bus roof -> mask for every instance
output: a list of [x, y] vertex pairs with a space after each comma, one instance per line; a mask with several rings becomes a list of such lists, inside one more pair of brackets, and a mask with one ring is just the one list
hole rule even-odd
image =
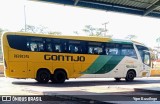
[[42, 37], [57, 38], [68, 39], [83, 40], [90, 41], [105, 42], [116, 43], [127, 44], [131, 44], [135, 43], [141, 45], [145, 45], [138, 42], [129, 40], [118, 39], [115, 39], [104, 37], [88, 36], [77, 36], [63, 35], [59, 35], [45, 34], [30, 33], [26, 32], [6, 32], [2, 35], [15, 35], [30, 36]]
[[51, 38], [55, 38], [70, 39], [81, 40], [92, 41], [107, 42], [111, 41], [113, 39], [104, 37], [89, 36], [77, 36], [63, 35], [59, 35], [45, 34], [38, 34], [34, 33], [20, 32], [5, 32], [4, 35], [14, 35], [29, 36], [44, 37], [48, 38], [47, 37]]

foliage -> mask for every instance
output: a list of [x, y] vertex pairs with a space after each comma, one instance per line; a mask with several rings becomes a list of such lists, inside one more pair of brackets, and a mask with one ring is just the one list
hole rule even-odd
[[78, 31], [74, 31], [72, 32], [76, 35], [79, 35], [79, 32]]
[[48, 33], [48, 29], [47, 31], [48, 28], [43, 26], [36, 26], [30, 25], [26, 25], [26, 28], [25, 29], [23, 28], [19, 31], [24, 32], [38, 33], [44, 33], [42, 34]]
[[131, 40], [138, 38], [137, 37], [136, 35], [135, 35], [129, 35], [125, 38]]
[[22, 28], [20, 31], [21, 32], [26, 32], [37, 33], [48, 34], [59, 35], [63, 34], [61, 32], [53, 31], [48, 31], [50, 30], [46, 27], [42, 26], [40, 26], [26, 25], [26, 29]]
[[113, 36], [111, 35], [106, 35], [104, 34], [108, 31], [106, 29], [102, 28], [96, 28], [90, 25], [86, 25], [83, 30], [86, 34], [87, 32], [87, 35], [92, 36], [103, 36], [111, 38]]
[[89, 36], [94, 36], [95, 35], [94, 32], [95, 32], [95, 28], [94, 28], [90, 25], [86, 25], [84, 29], [82, 30], [87, 33], [88, 33]]

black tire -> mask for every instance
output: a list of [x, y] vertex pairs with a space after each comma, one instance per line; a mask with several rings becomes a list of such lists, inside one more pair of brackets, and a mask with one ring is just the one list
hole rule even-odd
[[128, 71], [125, 79], [128, 83], [129, 82], [133, 81], [135, 76], [135, 72], [131, 70], [129, 71]]
[[37, 72], [36, 80], [40, 83], [48, 83], [48, 82], [50, 78], [50, 72], [46, 70], [41, 70]]
[[61, 70], [59, 70], [55, 71], [55, 72], [51, 77], [51, 81], [54, 83], [64, 83], [66, 79], [66, 73], [65, 72]]
[[121, 78], [115, 78], [116, 83], [117, 82], [120, 82]]

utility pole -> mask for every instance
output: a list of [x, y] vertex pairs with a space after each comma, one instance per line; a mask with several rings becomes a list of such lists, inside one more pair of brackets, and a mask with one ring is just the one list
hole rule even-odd
[[25, 8], [26, 8], [24, 4], [24, 23], [26, 24], [24, 24], [25, 30], [26, 33], [26, 25], [27, 27], [26, 20], [26, 9]]
[[106, 25], [110, 22], [106, 22], [101, 25], [104, 25], [104, 37], [108, 36], [107, 35], [107, 30]]

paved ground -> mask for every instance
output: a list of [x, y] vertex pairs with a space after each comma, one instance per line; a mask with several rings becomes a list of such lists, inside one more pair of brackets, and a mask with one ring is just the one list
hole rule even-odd
[[[35, 81], [36, 80], [30, 79], [26, 79], [28, 80], [22, 79], [13, 79], [1, 77], [0, 80], [0, 95], [28, 95], [32, 95], [36, 96], [41, 95], [48, 95], [52, 96], [55, 95], [59, 98], [65, 99], [65, 101], [54, 101], [54, 103], [59, 103], [63, 104], [74, 103], [78, 104], [91, 103], [97, 103], [100, 101], [113, 103], [117, 103], [118, 102], [113, 102], [113, 100], [122, 99], [122, 104], [124, 103], [123, 101], [128, 98], [132, 100], [133, 100], [133, 96], [136, 97], [143, 97], [143, 95], [149, 95], [155, 97], [160, 97], [160, 95], [156, 95], [160, 93], [157, 91], [160, 91], [160, 79], [159, 77], [149, 78], [138, 78], [133, 82], [125, 82], [125, 79], [120, 82], [115, 82], [114, 79], [108, 78], [109, 79], [104, 78], [100, 78], [98, 79], [94, 78], [80, 79], [71, 79], [67, 81], [63, 84], [54, 84], [50, 83], [46, 84], [40, 84]], [[144, 90], [147, 89], [154, 89], [159, 93], [154, 94], [156, 93], [149, 91]], [[75, 100], [74, 102], [69, 101], [70, 99]], [[8, 104], [8, 102], [3, 102], [4, 104]], [[45, 102], [49, 104], [51, 102]], [[40, 103], [36, 102], [38, 103], [36, 104], [42, 104]], [[78, 99], [76, 98], [80, 98], [80, 100]], [[87, 99], [91, 99], [91, 101], [89, 100]], [[112, 101], [108, 100], [112, 99]], [[27, 102], [23, 102], [24, 104]], [[139, 95], [141, 96], [136, 96]], [[156, 103], [158, 102], [153, 102]]]

